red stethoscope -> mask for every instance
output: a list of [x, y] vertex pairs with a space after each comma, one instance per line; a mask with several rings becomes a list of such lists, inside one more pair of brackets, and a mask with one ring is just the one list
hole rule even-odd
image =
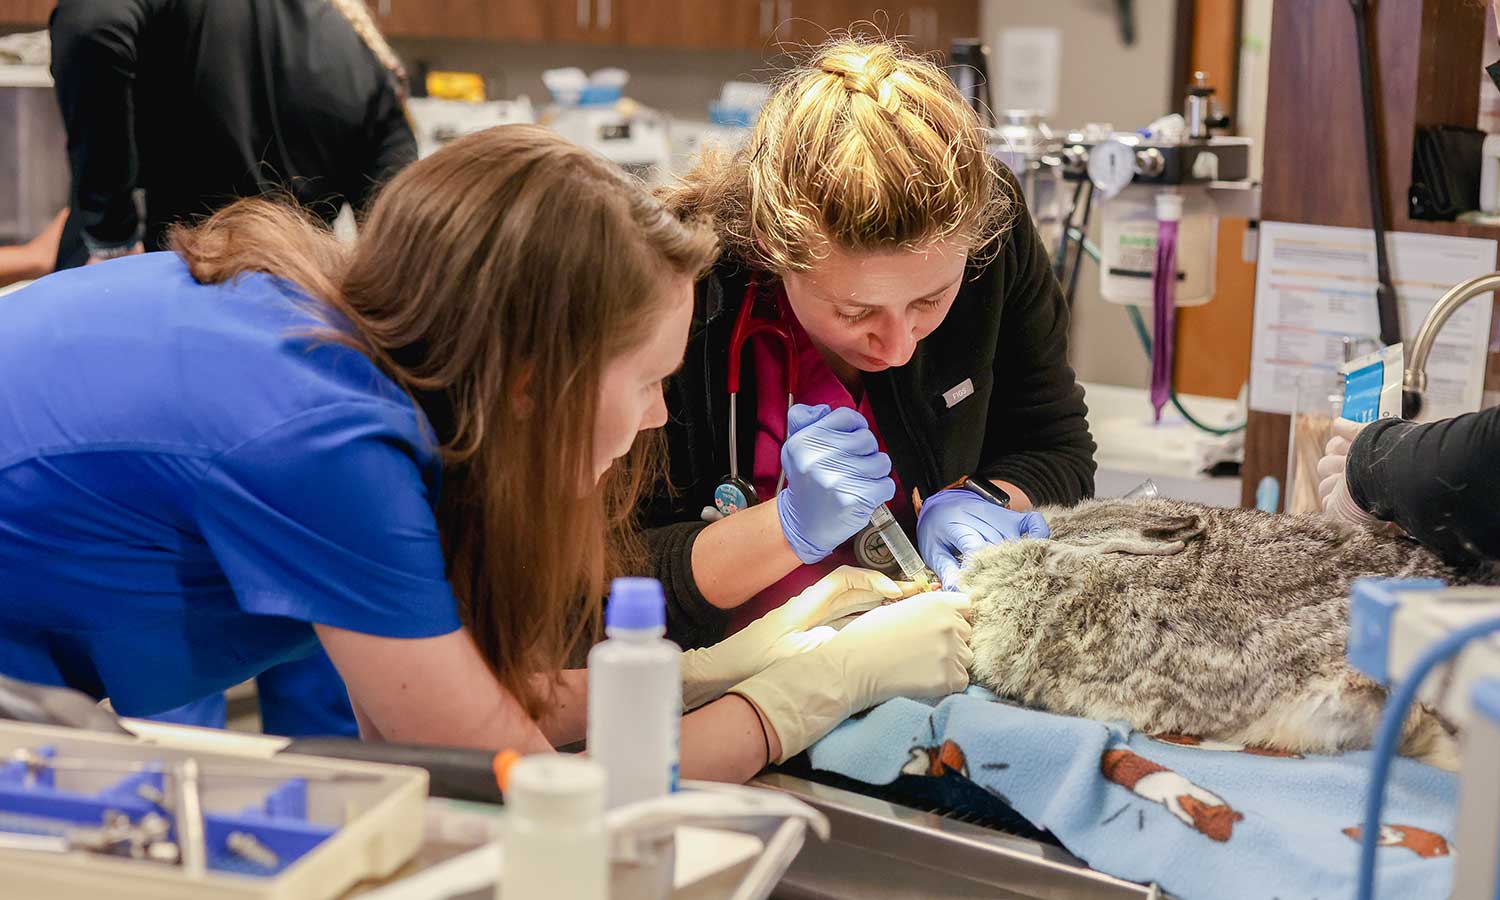
[[[798, 357], [795, 337], [782, 301], [783, 292], [779, 289], [767, 299], [763, 297], [756, 280], [752, 279], [748, 286], [730, 338], [727, 383], [729, 398], [729, 449], [730, 471], [715, 487], [712, 507], [704, 507], [702, 518], [711, 522], [761, 502], [754, 487], [739, 471], [738, 458], [737, 399], [739, 393], [742, 358], [745, 345], [752, 337], [763, 336], [779, 343], [783, 350], [788, 412], [793, 405], [798, 382]], [[900, 569], [874, 526], [866, 526], [851, 540], [854, 554], [859, 565], [895, 575]], [[781, 470], [776, 483], [775, 493], [779, 493], [785, 483], [785, 471]]]
[[[729, 515], [760, 502], [756, 490], [748, 479], [741, 476], [738, 463], [737, 401], [740, 388], [741, 364], [745, 345], [752, 337], [763, 336], [780, 344], [783, 351], [788, 411], [793, 404], [797, 385], [797, 349], [794, 334], [777, 292], [768, 298], [764, 297], [757, 280], [752, 279], [748, 285], [730, 337], [727, 382], [729, 397], [729, 449], [730, 471], [715, 487], [712, 509], [704, 509], [705, 518], [717, 518]], [[784, 470], [778, 477], [775, 489], [778, 494], [785, 482]]]

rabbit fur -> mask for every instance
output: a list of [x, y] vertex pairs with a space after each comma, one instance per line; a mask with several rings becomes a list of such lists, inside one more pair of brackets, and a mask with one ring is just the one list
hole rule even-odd
[[[1088, 501], [1075, 507], [1041, 509], [1051, 528], [1051, 539], [1008, 542], [989, 547], [967, 558], [959, 587], [973, 599], [972, 680], [1006, 698], [1041, 710], [1125, 723], [1142, 732], [1182, 734], [1294, 753], [1332, 753], [1371, 746], [1386, 694], [1384, 687], [1353, 669], [1345, 659], [1350, 585], [1359, 576], [1434, 577], [1453, 583], [1497, 583], [1492, 570], [1456, 570], [1416, 543], [1381, 529], [1349, 527], [1315, 516], [1289, 516], [1161, 499]], [[1446, 768], [1457, 768], [1452, 734], [1431, 710], [1418, 706], [1405, 721], [1400, 751]]]

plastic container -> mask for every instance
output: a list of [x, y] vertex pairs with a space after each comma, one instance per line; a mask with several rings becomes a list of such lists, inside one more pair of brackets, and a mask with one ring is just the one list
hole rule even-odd
[[609, 894], [610, 853], [608, 835], [604, 827], [605, 771], [596, 761], [584, 757], [548, 754], [523, 758], [511, 767], [506, 784], [506, 809], [504, 855], [500, 880], [500, 898], [548, 898], [552, 900], [604, 900]]
[[1320, 478], [1317, 473], [1317, 465], [1332, 434], [1332, 422], [1340, 415], [1344, 392], [1343, 379], [1337, 372], [1324, 369], [1309, 369], [1298, 378], [1295, 403], [1291, 417], [1287, 471], [1285, 483], [1285, 512], [1295, 514], [1320, 512], [1321, 508], [1317, 494]]
[[[1101, 295], [1107, 300], [1120, 304], [1152, 305], [1152, 275], [1155, 265], [1158, 232], [1157, 189], [1134, 184], [1101, 204]], [[1175, 295], [1175, 307], [1198, 306], [1208, 302], [1213, 297], [1216, 267], [1217, 217], [1215, 204], [1203, 189], [1185, 187], [1180, 190], [1184, 206], [1178, 228], [1177, 251], [1178, 278]]]
[[618, 578], [613, 581], [606, 616], [606, 640], [594, 647], [589, 654], [588, 754], [602, 765], [607, 779], [607, 805], [609, 809], [663, 795], [677, 789], [681, 700], [681, 650], [665, 638], [665, 600], [660, 582], [646, 578]]
[[1340, 416], [1355, 422], [1368, 423], [1380, 418], [1400, 418], [1403, 410], [1404, 358], [1403, 344], [1398, 342], [1344, 363], [1339, 370], [1343, 378], [1344, 388]]

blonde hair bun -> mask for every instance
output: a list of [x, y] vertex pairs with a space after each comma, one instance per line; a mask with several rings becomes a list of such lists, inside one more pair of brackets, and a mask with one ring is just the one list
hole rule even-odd
[[875, 46], [864, 52], [844, 51], [826, 55], [818, 60], [818, 70], [841, 79], [843, 88], [852, 94], [859, 94], [874, 100], [877, 105], [893, 113], [899, 111], [901, 99], [895, 85], [901, 75], [896, 66], [894, 56], [887, 47]]
[[667, 196], [678, 215], [706, 215], [713, 221], [726, 249], [753, 267], [772, 272], [806, 271], [832, 247], [852, 252], [918, 248], [945, 241], [962, 243], [974, 257], [994, 248], [1012, 207], [999, 164], [987, 152], [987, 134], [977, 115], [938, 65], [893, 41], [839, 36], [812, 51], [809, 61], [780, 77], [743, 150], [731, 156], [711, 154]]

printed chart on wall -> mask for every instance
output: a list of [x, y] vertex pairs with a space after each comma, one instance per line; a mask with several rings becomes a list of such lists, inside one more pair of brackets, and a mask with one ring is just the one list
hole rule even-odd
[[[1344, 338], [1376, 339], [1379, 332], [1375, 295], [1376, 273], [1373, 232], [1362, 229], [1265, 222], [1261, 226], [1255, 305], [1250, 402], [1252, 409], [1285, 414], [1292, 412], [1299, 376], [1313, 369], [1334, 371], [1344, 358]], [[1437, 299], [1454, 284], [1495, 270], [1497, 245], [1495, 240], [1408, 233], [1388, 234], [1388, 249], [1404, 339], [1409, 342]], [[1493, 304], [1475, 299], [1455, 313], [1440, 334], [1428, 363], [1429, 391], [1422, 418], [1429, 421], [1479, 409]]]

